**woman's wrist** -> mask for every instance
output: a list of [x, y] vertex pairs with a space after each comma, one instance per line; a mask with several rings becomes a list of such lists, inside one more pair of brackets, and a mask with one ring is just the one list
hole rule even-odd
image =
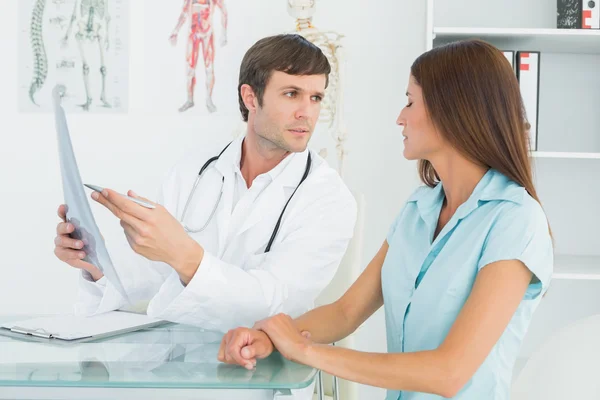
[[297, 362], [314, 367], [315, 367], [318, 362], [320, 356], [320, 352], [323, 345], [316, 343], [311, 342], [306, 344], [305, 344], [300, 352]]

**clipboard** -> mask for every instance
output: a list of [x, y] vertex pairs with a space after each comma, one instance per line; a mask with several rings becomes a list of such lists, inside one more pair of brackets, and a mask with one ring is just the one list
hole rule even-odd
[[64, 201], [67, 206], [66, 218], [76, 228], [70, 236], [83, 242], [84, 246], [82, 250], [87, 254], [83, 260], [94, 265], [101, 270], [108, 280], [129, 304], [130, 301], [110, 257], [103, 239], [93, 215], [85, 192], [74, 153], [64, 110], [61, 106], [61, 98], [67, 89], [61, 84], [55, 86], [52, 92], [53, 99], [58, 146]]
[[0, 327], [0, 334], [22, 340], [29, 340], [46, 342], [57, 341], [65, 343], [78, 343], [96, 340], [158, 326], [167, 323], [167, 321], [152, 318], [144, 314], [140, 314], [124, 311], [113, 311], [88, 317], [69, 314], [32, 318], [4, 323]]

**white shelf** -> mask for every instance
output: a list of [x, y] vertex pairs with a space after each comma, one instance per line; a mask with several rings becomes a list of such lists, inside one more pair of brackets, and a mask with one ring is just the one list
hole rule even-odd
[[434, 41], [450, 42], [452, 41], [473, 38], [480, 38], [506, 50], [526, 50], [556, 53], [577, 53], [600, 54], [600, 30], [584, 29], [527, 29], [483, 28], [451, 27], [435, 27], [434, 32]]
[[535, 151], [531, 153], [532, 157], [537, 158], [553, 158], [574, 159], [600, 159], [600, 153], [594, 153], [572, 152], [553, 152]]
[[600, 256], [583, 256], [561, 255], [555, 255], [555, 261], [553, 279], [580, 280], [600, 280]]

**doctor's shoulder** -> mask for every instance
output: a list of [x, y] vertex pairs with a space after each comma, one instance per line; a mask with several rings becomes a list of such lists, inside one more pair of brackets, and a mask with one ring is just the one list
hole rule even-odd
[[338, 172], [338, 171], [331, 167], [328, 162], [315, 152], [311, 151], [312, 165], [311, 171], [306, 181], [310, 189], [310, 193], [309, 197], [314, 198], [320, 198], [327, 197], [341, 206], [349, 207], [349, 211], [356, 214], [356, 200], [355, 195], [348, 187]]
[[201, 167], [211, 158], [219, 154], [224, 146], [216, 145], [210, 146], [197, 146], [186, 150], [180, 158], [175, 161], [165, 173], [165, 181], [173, 180], [177, 180], [181, 183], [187, 181], [195, 179], [198, 174]]
[[296, 221], [301, 225], [306, 223], [307, 219], [317, 218], [323, 224], [329, 227], [335, 225], [336, 229], [352, 232], [355, 225], [357, 214], [357, 202], [355, 197], [336, 170], [329, 166], [327, 162], [315, 152], [311, 151], [312, 164], [308, 175], [293, 197], [286, 213], [288, 221]]
[[[188, 191], [192, 188], [194, 181], [198, 175], [200, 169], [208, 159], [218, 154], [223, 149], [216, 146], [200, 147], [188, 149], [164, 172], [161, 185], [161, 190], [159, 194], [159, 203], [166, 207], [172, 212], [171, 208], [178, 203], [179, 195], [181, 191]], [[169, 204], [165, 204], [166, 199], [169, 199]]]

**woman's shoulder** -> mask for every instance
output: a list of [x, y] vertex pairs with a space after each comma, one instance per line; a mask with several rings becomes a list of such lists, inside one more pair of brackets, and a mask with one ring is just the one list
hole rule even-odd
[[426, 185], [420, 185], [414, 190], [408, 198], [406, 202], [401, 206], [399, 211], [395, 216], [393, 220], [389, 229], [387, 237], [389, 242], [397, 230], [397, 227], [403, 224], [408, 223], [407, 219], [407, 215], [410, 221], [410, 216], [417, 215], [413, 212], [416, 206], [417, 208], [417, 203], [420, 199], [425, 198], [428, 194], [432, 194], [435, 189]]
[[539, 226], [547, 226], [548, 223], [546, 214], [541, 204], [535, 199], [523, 188], [523, 195], [516, 201], [510, 201], [506, 200], [499, 203], [496, 208], [496, 221], [502, 220], [512, 224], [518, 225]]

